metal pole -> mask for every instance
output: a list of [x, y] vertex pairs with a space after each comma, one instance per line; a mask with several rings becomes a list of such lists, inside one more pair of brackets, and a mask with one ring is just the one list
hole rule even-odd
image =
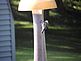
[[[43, 32], [42, 34], [41, 30], [42, 32], [42, 25], [43, 27], [42, 22], [44, 22], [44, 20], [42, 10], [38, 11], [35, 11], [36, 12], [38, 13], [33, 13], [33, 20], [34, 34], [34, 61], [46, 61], [46, 48], [45, 37], [45, 33]], [[34, 11], [33, 11], [33, 12], [34, 12]]]

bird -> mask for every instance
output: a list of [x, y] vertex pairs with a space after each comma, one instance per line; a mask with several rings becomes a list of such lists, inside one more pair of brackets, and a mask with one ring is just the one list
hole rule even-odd
[[42, 33], [46, 31], [48, 28], [48, 24], [49, 24], [48, 20], [45, 20], [42, 24]]

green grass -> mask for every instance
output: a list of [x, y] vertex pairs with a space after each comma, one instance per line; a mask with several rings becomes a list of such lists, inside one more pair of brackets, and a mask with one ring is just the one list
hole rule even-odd
[[[81, 34], [80, 35], [81, 31], [81, 26], [79, 31], [78, 28], [79, 27], [74, 27], [74, 30], [73, 27], [70, 26], [74, 24], [72, 23], [70, 24], [71, 19], [73, 22], [73, 19], [68, 17], [67, 18], [65, 17], [60, 18], [62, 17], [55, 17], [57, 18], [53, 18], [48, 21], [52, 22], [50, 23], [48, 31], [46, 32], [46, 36], [47, 52], [47, 61], [81, 61], [81, 36], [80, 38]], [[15, 24], [16, 28], [15, 26], [16, 32], [16, 60], [19, 61], [35, 61], [33, 60], [34, 58], [34, 53], [33, 49], [34, 51], [33, 44], [34, 44], [33, 41], [33, 25], [31, 20], [30, 22], [30, 18], [32, 17], [28, 16], [27, 18], [27, 14], [28, 15], [31, 13], [26, 13], [18, 12], [17, 7], [17, 6], [19, 2], [18, 0], [18, 2], [16, 1], [11, 2], [13, 3], [13, 9], [17, 11], [14, 11], [15, 15], [14, 15], [16, 22], [15, 20]], [[61, 15], [58, 13], [54, 13], [56, 12], [49, 11], [50, 16], [49, 14], [50, 17]], [[60, 24], [63, 23], [65, 23], [61, 26]], [[58, 23], [59, 21], [59, 24], [57, 24]], [[52, 24], [55, 23], [54, 25]]]
[[[25, 21], [15, 21], [15, 25], [21, 25], [16, 27], [17, 28], [33, 28], [33, 24], [31, 22]], [[58, 30], [56, 29], [61, 30], [68, 29], [62, 26], [50, 26], [49, 24], [49, 29], [53, 29]]]
[[33, 50], [30, 48], [17, 48], [17, 53], [16, 51], [17, 56], [16, 57], [17, 61], [33, 61]]
[[[81, 59], [81, 54], [75, 53], [66, 52], [54, 51], [49, 51], [51, 50], [47, 51], [47, 61], [80, 61]], [[33, 61], [33, 57], [34, 53], [33, 52], [33, 48], [26, 48], [22, 47], [24, 48], [17, 48], [17, 53], [16, 51], [17, 57], [17, 61]]]
[[[49, 26], [49, 29], [47, 33], [46, 32], [46, 37], [47, 51], [47, 61], [81, 61], [81, 53], [77, 51], [79, 50], [79, 48], [78, 50], [76, 46], [80, 44], [78, 43], [81, 39], [80, 40], [77, 36], [76, 38], [77, 34], [77, 32], [73, 30], [69, 31], [70, 30], [64, 30], [65, 28], [53, 26]], [[16, 48], [17, 46], [16, 51], [17, 49], [16, 54], [16, 60], [19, 61], [35, 61], [33, 60], [34, 58], [34, 53], [33, 49], [34, 51], [33, 44], [33, 34], [32, 29], [33, 27], [31, 22], [27, 21], [15, 21], [16, 29]], [[81, 46], [77, 46], [80, 47], [81, 47]]]
[[64, 52], [54, 51], [48, 51], [48, 61], [80, 61], [81, 59], [81, 53], [79, 57], [77, 53]]
[[33, 27], [31, 22], [25, 21], [15, 21], [15, 25], [20, 25], [15, 28], [32, 28]]

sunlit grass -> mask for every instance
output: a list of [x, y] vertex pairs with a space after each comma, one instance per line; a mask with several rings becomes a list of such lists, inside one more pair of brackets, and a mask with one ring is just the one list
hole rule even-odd
[[49, 16], [53, 16], [60, 15], [59, 13], [51, 11], [49, 11]]
[[21, 48], [17, 48], [16, 56], [18, 57], [16, 57], [17, 61], [33, 61], [33, 49], [29, 48], [23, 48], [25, 47]]
[[[66, 52], [55, 51], [47, 50], [47, 61], [80, 61], [81, 59], [81, 54], [76, 53]], [[33, 61], [34, 59], [34, 53], [33, 48], [26, 48], [22, 47], [24, 48], [17, 48], [17, 53], [16, 51], [17, 57], [17, 61]]]
[[15, 24], [27, 25], [32, 24], [32, 23], [25, 21], [15, 21]]
[[[66, 52], [62, 51], [64, 52], [52, 50], [48, 49], [47, 52], [47, 61], [81, 61], [81, 54], [69, 52]], [[33, 48], [29, 48], [25, 47], [22, 46], [22, 43], [21, 44], [22, 47], [17, 48], [16, 57], [17, 61], [34, 61], [34, 53]], [[23, 28], [21, 29], [26, 28], [32, 28], [33, 26], [31, 22], [25, 21], [15, 21], [15, 25], [18, 25], [17, 28]], [[49, 44], [51, 45], [47, 44], [47, 47], [50, 47], [48, 46], [53, 47], [59, 48], [70, 49], [74, 49], [72, 47], [61, 45], [53, 45]], [[59, 27], [59, 26], [55, 28], [55, 26], [49, 26], [49, 29], [66, 29], [62, 27]], [[23, 41], [23, 42], [27, 42], [28, 41]], [[53, 40], [52, 38], [50, 41]], [[27, 37], [29, 38], [28, 35]], [[50, 35], [49, 34], [49, 36], [50, 36]], [[58, 41], [58, 43], [59, 43], [59, 42]]]
[[81, 54], [76, 53], [66, 52], [54, 51], [48, 51], [48, 61], [80, 61], [81, 60], [81, 56], [80, 58]]
[[51, 29], [55, 29], [56, 31], [56, 29], [61, 30], [67, 29], [65, 27], [59, 26], [50, 26], [47, 28]]
[[[17, 28], [33, 28], [33, 24], [31, 22], [23, 21], [15, 21], [15, 25], [20, 25], [22, 26], [17, 26]], [[67, 28], [60, 26], [50, 26], [49, 24], [48, 28], [50, 29], [54, 29], [63, 30]]]
[[51, 47], [61, 48], [70, 49], [75, 49], [73, 47], [61, 45], [58, 45], [46, 44]]
[[25, 21], [15, 21], [15, 25], [18, 25], [17, 28], [32, 28], [33, 27], [31, 22]]

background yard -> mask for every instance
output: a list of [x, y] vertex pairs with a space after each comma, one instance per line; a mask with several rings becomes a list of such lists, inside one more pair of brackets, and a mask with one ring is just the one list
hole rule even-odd
[[[49, 27], [47, 31], [46, 32], [46, 39], [47, 55], [47, 61], [81, 61], [81, 21], [80, 14], [75, 14], [77, 13], [73, 11], [65, 11], [63, 15], [63, 11], [62, 13], [57, 9], [53, 10], [55, 9], [46, 11], [48, 13], [45, 13], [49, 15], [46, 16], [45, 14], [45, 19], [48, 19], [49, 21]], [[33, 38], [33, 29], [32, 20], [32, 16], [31, 12], [18, 12], [17, 7], [18, 9], [18, 2], [20, 1], [12, 0], [11, 5], [12, 3], [12, 9], [14, 17], [15, 22], [15, 26], [16, 42], [16, 57], [17, 61], [33, 61], [34, 46], [32, 45], [34, 45], [33, 41], [34, 43]], [[76, 12], [79, 13], [80, 13], [81, 9], [80, 11], [80, 7], [78, 8], [79, 12]]]

